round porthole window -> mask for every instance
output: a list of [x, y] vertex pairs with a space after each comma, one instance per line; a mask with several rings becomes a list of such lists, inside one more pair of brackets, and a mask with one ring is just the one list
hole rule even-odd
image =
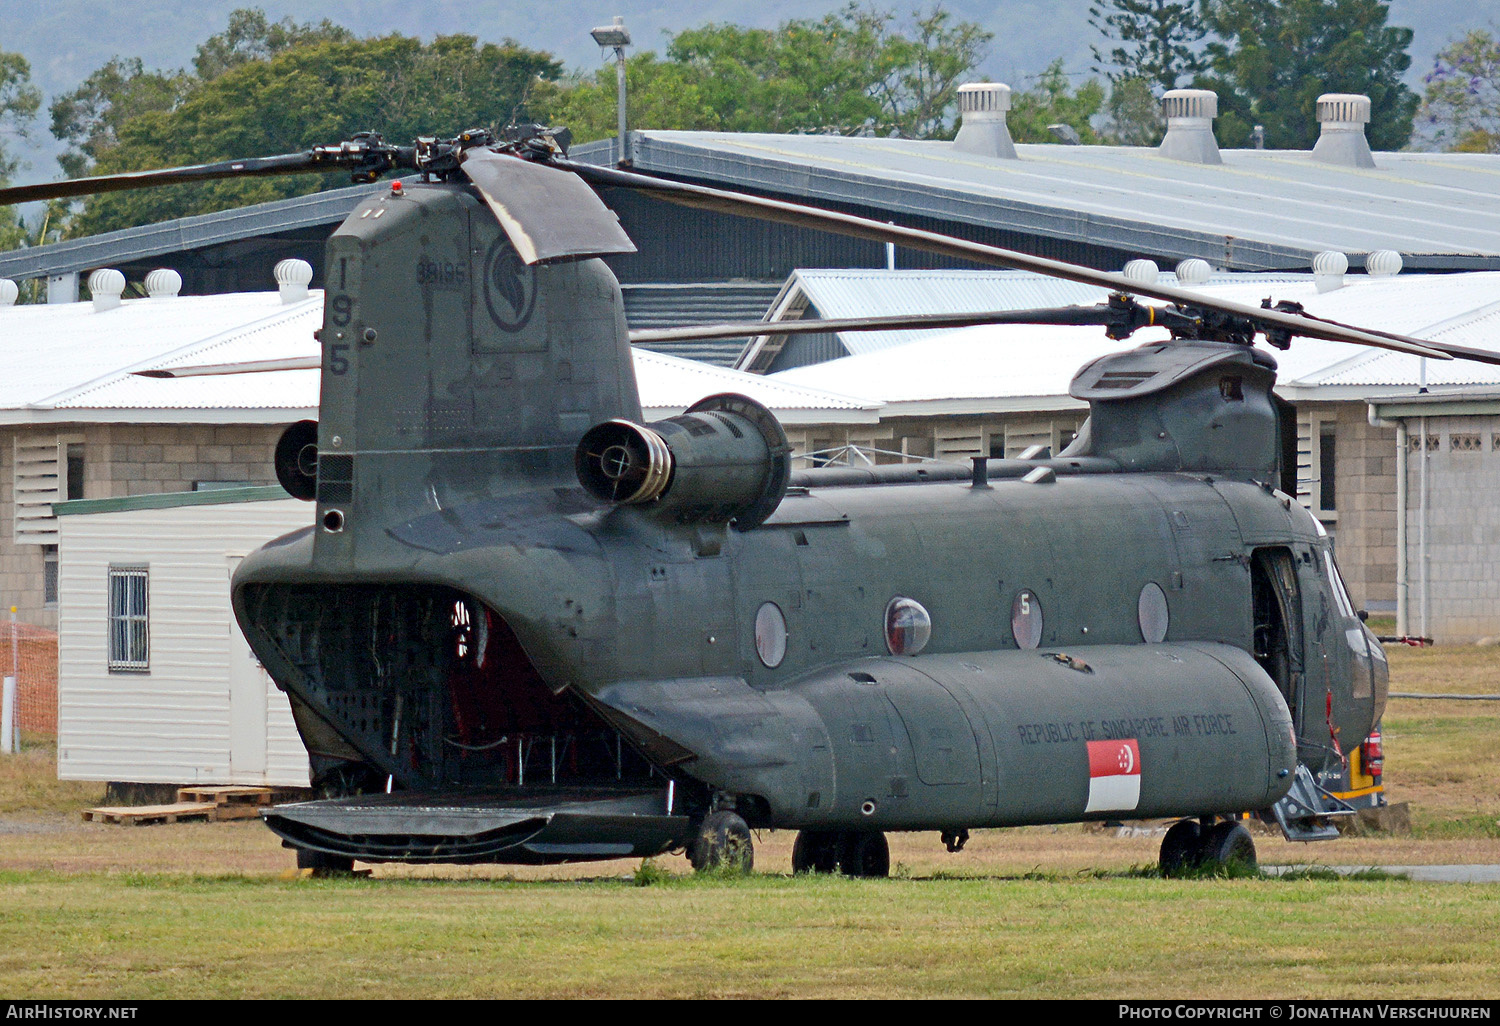
[[885, 636], [888, 649], [891, 654], [899, 656], [917, 655], [925, 647], [931, 636], [931, 617], [927, 610], [914, 599], [898, 596], [888, 603], [885, 614]]
[[1138, 621], [1143, 640], [1148, 643], [1159, 643], [1165, 639], [1169, 624], [1169, 611], [1166, 597], [1162, 589], [1155, 582], [1149, 582], [1142, 588], [1138, 601]]
[[755, 622], [754, 637], [757, 654], [764, 665], [769, 668], [776, 668], [783, 662], [786, 653], [788, 634], [784, 614], [774, 602], [765, 602], [758, 610]]
[[1016, 596], [1013, 602], [1011, 614], [1011, 623], [1014, 640], [1021, 649], [1036, 649], [1042, 640], [1044, 625], [1042, 607], [1036, 595], [1028, 589], [1023, 589]]

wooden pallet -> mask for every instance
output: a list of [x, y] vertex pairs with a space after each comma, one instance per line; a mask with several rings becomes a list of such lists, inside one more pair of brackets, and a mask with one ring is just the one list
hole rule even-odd
[[185, 820], [210, 820], [217, 808], [213, 802], [179, 802], [168, 805], [113, 807], [101, 807], [87, 810], [82, 813], [83, 821], [136, 825], [145, 825], [159, 823], [173, 823]]
[[[288, 801], [300, 800], [304, 793], [301, 789], [281, 787], [243, 786], [200, 786], [180, 788], [177, 793], [178, 802], [209, 802], [221, 807], [246, 808], [252, 810]], [[225, 818], [243, 818], [240, 816], [231, 816]]]

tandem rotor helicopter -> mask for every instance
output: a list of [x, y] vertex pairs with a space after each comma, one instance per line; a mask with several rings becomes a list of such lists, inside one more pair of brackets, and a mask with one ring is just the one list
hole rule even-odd
[[[975, 828], [1127, 818], [1179, 818], [1161, 843], [1162, 870], [1254, 859], [1254, 843], [1234, 814], [1250, 809], [1295, 840], [1329, 839], [1350, 809], [1324, 787], [1380, 718], [1387, 695], [1387, 661], [1346, 594], [1321, 525], [1295, 501], [1295, 415], [1273, 392], [1275, 359], [1252, 345], [1258, 333], [1279, 349], [1301, 336], [1500, 364], [1500, 355], [1309, 318], [1290, 302], [1257, 308], [863, 217], [569, 161], [565, 130], [534, 129], [391, 146], [372, 133], [297, 154], [0, 190], [0, 204], [207, 179], [345, 168], [366, 183], [393, 169], [418, 173], [364, 199], [327, 243], [319, 421], [291, 425], [275, 451], [278, 476], [290, 494], [317, 504], [314, 525], [271, 542], [244, 560], [232, 580], [234, 612], [256, 655], [288, 698], [322, 799], [270, 809], [264, 819], [307, 867], [350, 868], [354, 862], [553, 863], [686, 852], [696, 868], [753, 863], [752, 830], [796, 829], [793, 870], [886, 876], [889, 831], [935, 831], [956, 852]], [[1107, 304], [982, 315], [717, 325], [644, 334], [677, 338], [1008, 322], [1100, 325], [1113, 340], [1157, 324], [1173, 336], [1088, 363], [1070, 387], [1091, 409], [1077, 440], [1049, 459], [794, 470], [785, 434], [770, 411], [742, 395], [712, 395], [668, 420], [643, 424], [620, 288], [600, 257], [635, 249], [593, 188], [632, 189], [662, 201], [804, 226], [1107, 287]]]

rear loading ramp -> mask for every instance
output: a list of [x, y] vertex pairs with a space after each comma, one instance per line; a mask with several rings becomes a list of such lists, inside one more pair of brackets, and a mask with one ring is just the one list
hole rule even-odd
[[689, 818], [667, 812], [670, 796], [666, 790], [617, 790], [566, 788], [470, 792], [405, 792], [347, 797], [273, 807], [262, 812], [266, 824], [291, 847], [369, 862], [546, 864], [655, 856], [685, 846], [692, 832]]

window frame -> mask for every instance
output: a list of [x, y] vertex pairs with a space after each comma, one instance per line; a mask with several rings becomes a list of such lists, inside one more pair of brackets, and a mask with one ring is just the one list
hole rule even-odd
[[[149, 564], [110, 564], [106, 571], [106, 648], [107, 668], [110, 673], [150, 673]], [[139, 650], [134, 645], [135, 625], [139, 625]], [[128, 588], [125, 582], [140, 581], [138, 590]], [[123, 596], [125, 609], [121, 610], [117, 595]], [[125, 591], [117, 593], [117, 584]]]

